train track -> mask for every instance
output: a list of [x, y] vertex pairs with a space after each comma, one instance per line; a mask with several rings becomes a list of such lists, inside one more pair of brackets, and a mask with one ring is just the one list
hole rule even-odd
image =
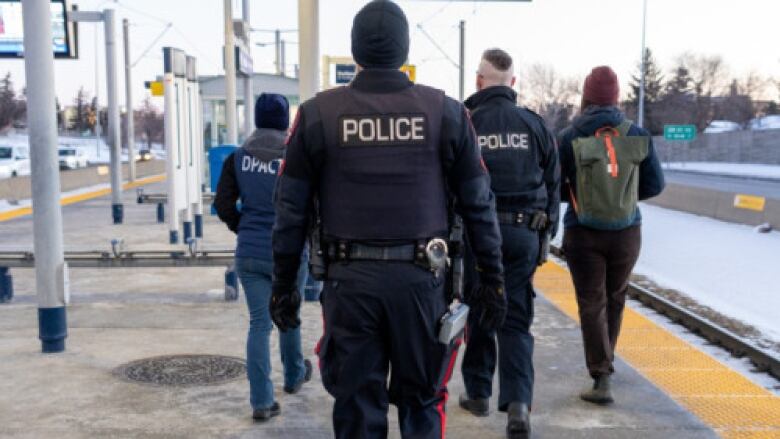
[[[759, 372], [765, 372], [780, 380], [780, 357], [774, 353], [754, 345], [738, 335], [706, 319], [635, 283], [629, 282], [628, 296], [638, 301], [669, 318], [674, 322], [683, 326], [692, 332], [725, 349], [737, 358], [748, 357]], [[551, 246], [551, 253], [557, 257], [565, 260], [565, 255], [559, 247]]]

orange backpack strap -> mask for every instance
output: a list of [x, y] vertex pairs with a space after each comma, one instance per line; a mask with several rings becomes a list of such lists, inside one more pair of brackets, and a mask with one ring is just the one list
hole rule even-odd
[[620, 132], [616, 128], [610, 127], [603, 127], [596, 131], [595, 137], [604, 139], [608, 156], [610, 161], [609, 172], [612, 178], [618, 178], [618, 167], [615, 148], [611, 138], [616, 137], [620, 137]]

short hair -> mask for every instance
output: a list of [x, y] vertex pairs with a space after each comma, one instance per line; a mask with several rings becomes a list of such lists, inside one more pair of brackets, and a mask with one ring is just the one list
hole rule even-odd
[[505, 72], [510, 69], [513, 65], [513, 61], [511, 56], [505, 51], [501, 49], [497, 48], [491, 48], [483, 52], [482, 58], [490, 64], [496, 69], [501, 72]]

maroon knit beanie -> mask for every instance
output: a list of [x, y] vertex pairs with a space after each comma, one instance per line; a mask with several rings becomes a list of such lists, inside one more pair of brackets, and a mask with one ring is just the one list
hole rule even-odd
[[608, 106], [617, 105], [619, 97], [619, 84], [617, 76], [613, 70], [607, 66], [600, 66], [592, 69], [591, 73], [587, 76], [584, 84], [583, 97], [583, 101], [591, 105], [604, 106]]

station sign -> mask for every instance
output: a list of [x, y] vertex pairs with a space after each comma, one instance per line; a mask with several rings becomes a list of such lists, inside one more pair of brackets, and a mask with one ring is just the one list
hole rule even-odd
[[695, 140], [696, 136], [696, 125], [664, 125], [664, 139], [671, 141], [691, 141]]
[[408, 77], [411, 82], [416, 82], [416, 65], [406, 64], [402, 66], [400, 70], [405, 73], [406, 73]]
[[[24, 39], [22, 5], [21, 0], [0, 0], [0, 58], [24, 58]], [[52, 44], [53, 53], [56, 58], [78, 58], [77, 43], [77, 29], [75, 23], [69, 22], [67, 15], [69, 8], [67, 0], [51, 0], [50, 5], [51, 10]]]
[[357, 73], [357, 66], [354, 64], [335, 64], [335, 84], [342, 85], [350, 83], [353, 80]]

